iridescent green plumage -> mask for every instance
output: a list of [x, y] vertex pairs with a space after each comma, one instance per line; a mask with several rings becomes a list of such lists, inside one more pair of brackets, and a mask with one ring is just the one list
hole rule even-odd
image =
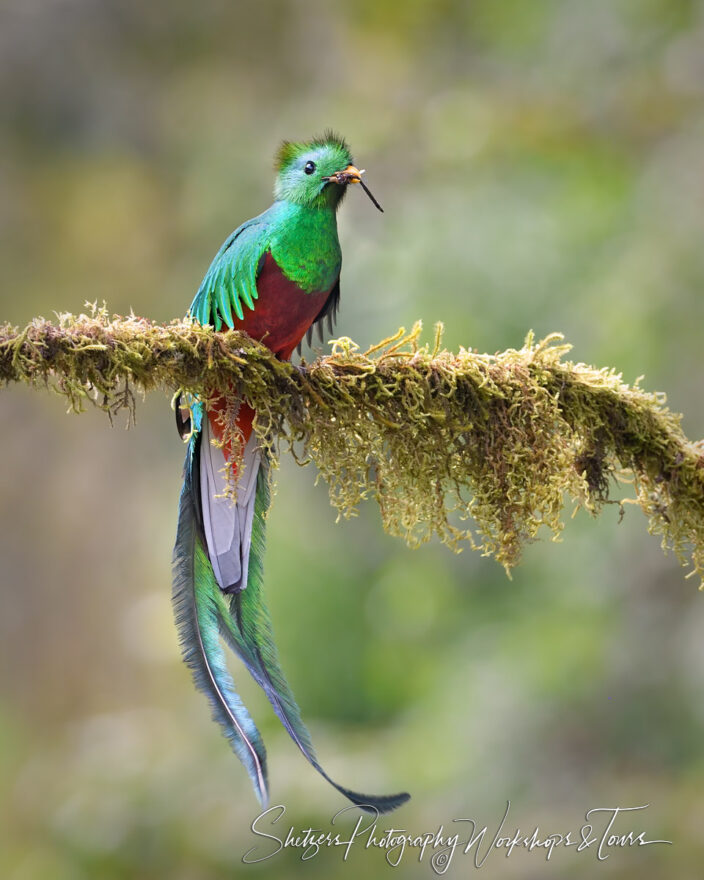
[[[356, 805], [379, 812], [389, 811], [407, 800], [409, 795], [375, 796], [356, 793], [333, 782], [320, 766], [294, 697], [280, 667], [263, 594], [263, 565], [265, 516], [269, 503], [267, 461], [251, 433], [253, 412], [236, 398], [218, 397], [207, 414], [199, 401], [191, 407], [192, 419], [174, 560], [174, 606], [184, 655], [198, 687], [208, 695], [214, 715], [249, 774], [260, 801], [266, 803], [267, 794], [265, 750], [258, 730], [238, 697], [224, 661], [220, 636], [239, 656], [266, 695], [294, 742], [320, 774]], [[305, 144], [283, 144], [277, 157], [276, 201], [266, 212], [240, 226], [226, 240], [213, 261], [191, 306], [191, 314], [201, 323], [235, 326], [259, 338], [281, 357], [287, 358], [315, 321], [333, 317], [337, 305], [341, 259], [335, 213], [348, 182], [360, 179], [345, 142], [329, 134]], [[244, 440], [244, 460], [230, 463], [237, 471], [237, 498], [234, 506], [224, 503], [220, 473], [232, 452], [219, 433], [223, 420], [230, 419]], [[210, 436], [221, 437], [221, 446], [211, 445]]]
[[[268, 250], [288, 279], [296, 282], [304, 293], [330, 289], [340, 273], [341, 257], [335, 214], [346, 188], [322, 180], [352, 164], [352, 156], [344, 140], [329, 132], [322, 137], [306, 143], [284, 142], [278, 151], [276, 165], [275, 201], [267, 211], [244, 223], [227, 238], [214, 258], [192, 303], [190, 312], [200, 323], [213, 323], [216, 329], [234, 326], [233, 315], [243, 321], [245, 308], [253, 309], [258, 296], [256, 281], [263, 256]], [[315, 162], [315, 172], [309, 175], [303, 170], [308, 162]]]

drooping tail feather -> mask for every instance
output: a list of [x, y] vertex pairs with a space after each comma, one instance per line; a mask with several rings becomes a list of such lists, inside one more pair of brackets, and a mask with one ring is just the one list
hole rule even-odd
[[272, 631], [270, 618], [263, 593], [263, 561], [265, 545], [265, 515], [269, 505], [267, 462], [262, 457], [257, 482], [252, 530], [247, 589], [229, 596], [229, 614], [221, 619], [221, 632], [232, 648], [241, 658], [258, 684], [262, 687], [283, 725], [306, 758], [325, 779], [354, 804], [382, 813], [392, 811], [410, 798], [407, 793], [377, 796], [358, 793], [339, 785], [330, 778], [318, 762], [309, 733], [301, 717], [300, 710], [280, 666]]
[[219, 623], [226, 610], [224, 598], [216, 581], [199, 533], [197, 505], [199, 493], [194, 491], [193, 466], [198, 456], [199, 438], [196, 434], [190, 441], [186, 462], [185, 478], [180, 501], [178, 528], [173, 560], [173, 600], [175, 620], [184, 659], [191, 670], [196, 687], [204, 692], [210, 701], [214, 718], [221, 726], [234, 751], [247, 770], [260, 803], [265, 807], [268, 802], [266, 752], [259, 732], [235, 690], [234, 684], [225, 664], [225, 656], [219, 637]]
[[[202, 434], [193, 434], [189, 445], [174, 561], [174, 605], [185, 659], [192, 671], [196, 684], [210, 699], [215, 719], [220, 723], [234, 750], [247, 769], [260, 801], [264, 804], [267, 796], [265, 750], [258, 731], [235, 691], [232, 681], [226, 669], [217, 631], [238, 655], [266, 694], [280, 720], [303, 754], [321, 775], [343, 795], [361, 808], [382, 813], [392, 811], [410, 798], [407, 793], [377, 796], [358, 793], [337, 784], [323, 770], [316, 757], [310, 736], [279, 663], [263, 591], [263, 562], [265, 539], [265, 515], [269, 505], [267, 463], [263, 456], [257, 477], [246, 588], [229, 596], [220, 589], [208, 556], [201, 505], [203, 501], [199, 476]], [[195, 415], [196, 428], [200, 427], [202, 412], [199, 408]]]

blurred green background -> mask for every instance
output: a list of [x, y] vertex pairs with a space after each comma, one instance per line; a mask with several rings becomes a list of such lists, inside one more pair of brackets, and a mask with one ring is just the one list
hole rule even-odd
[[[690, 438], [704, 436], [701, 390], [704, 256], [704, 4], [687, 0], [443, 0], [229, 3], [224, 0], [4, 0], [0, 8], [0, 319], [20, 323], [96, 300], [161, 321], [183, 314], [216, 248], [231, 229], [270, 204], [272, 154], [281, 138], [304, 138], [331, 125], [346, 135], [386, 213], [380, 216], [358, 191], [347, 199], [340, 217], [344, 261], [339, 331], [365, 346], [418, 319], [446, 322], [446, 344], [492, 351], [521, 344], [526, 332], [564, 331], [578, 361], [618, 367], [627, 382], [644, 373], [644, 387], [666, 391]], [[414, 552], [382, 533], [372, 503], [354, 521], [335, 524], [324, 486], [288, 460], [283, 460], [269, 529], [268, 590], [282, 659], [325, 766], [334, 778], [365, 791], [411, 791], [412, 802], [384, 823], [421, 833], [464, 815], [494, 827], [511, 799], [508, 827], [574, 833], [590, 807], [652, 805], [635, 820], [617, 825], [675, 845], [626, 850], [598, 864], [594, 852], [493, 856], [483, 870], [492, 877], [700, 877], [704, 843], [704, 598], [631, 507], [620, 526], [615, 506], [596, 520], [566, 511], [564, 541], [533, 544], [510, 582], [494, 561], [430, 544]], [[99, 411], [69, 418], [62, 398], [21, 387], [1, 391], [0, 548], [0, 857], [7, 880], [109, 878], [347, 877], [388, 875], [382, 852], [354, 850], [348, 863], [332, 849], [305, 863], [294, 850], [254, 868], [241, 865], [258, 809], [244, 771], [228, 749], [180, 659], [170, 610], [170, 563], [183, 454], [167, 399], [153, 394], [139, 408], [136, 429], [111, 428]], [[246, 675], [233, 669], [269, 747], [272, 803], [288, 806], [282, 825], [325, 827], [344, 802], [304, 761]], [[399, 869], [404, 877], [433, 876], [409, 851]], [[457, 857], [446, 876], [466, 876], [475, 868]]]

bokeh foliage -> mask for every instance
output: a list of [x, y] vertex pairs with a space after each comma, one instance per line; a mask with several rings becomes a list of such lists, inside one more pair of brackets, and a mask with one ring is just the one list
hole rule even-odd
[[[183, 314], [218, 244], [237, 223], [267, 207], [272, 155], [280, 138], [305, 137], [331, 124], [345, 133], [387, 213], [381, 217], [362, 198], [346, 200], [340, 217], [344, 260], [339, 331], [366, 346], [404, 324], [445, 322], [447, 347], [493, 351], [520, 346], [527, 330], [565, 332], [577, 360], [614, 366], [628, 382], [665, 390], [689, 437], [704, 436], [700, 402], [704, 211], [702, 194], [704, 7], [694, 0], [397, 2], [268, 3], [9, 0], [0, 11], [0, 249], [3, 320], [22, 325], [34, 315], [81, 310], [86, 299], [163, 321]], [[269, 524], [268, 591], [283, 663], [330, 772], [349, 784], [409, 789], [414, 797], [398, 821], [421, 831], [464, 814], [491, 823], [511, 797], [516, 823], [559, 830], [581, 824], [585, 809], [606, 803], [652, 805], [642, 821], [652, 836], [672, 838], [675, 846], [618, 854], [596, 868], [591, 856], [565, 857], [545, 870], [533, 857], [488, 862], [496, 878], [529, 869], [582, 876], [698, 877], [704, 787], [702, 597], [630, 510], [617, 529], [617, 508], [595, 522], [583, 514], [567, 524], [562, 544], [535, 544], [510, 582], [494, 562], [430, 544], [416, 551], [383, 534], [371, 505], [354, 521], [335, 525], [324, 488], [290, 461], [283, 464]], [[99, 412], [69, 419], [60, 400], [15, 389], [1, 395], [4, 465], [0, 470], [0, 785], [2, 869], [10, 879], [169, 876], [177, 880], [239, 876], [256, 809], [245, 780], [181, 665], [169, 609], [169, 565], [183, 452], [166, 399], [147, 398], [134, 431], [111, 430]], [[310, 773], [242, 673], [236, 676], [269, 744], [274, 801], [286, 803], [294, 825], [325, 824], [340, 804]], [[303, 864], [292, 854], [257, 871], [261, 876], [376, 876], [386, 869], [379, 853], [360, 852], [344, 866], [336, 853]], [[407, 861], [407, 876], [429, 876], [428, 866]]]

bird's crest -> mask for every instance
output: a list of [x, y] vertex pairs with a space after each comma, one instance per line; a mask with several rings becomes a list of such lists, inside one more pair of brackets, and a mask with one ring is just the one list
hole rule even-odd
[[347, 153], [352, 161], [349, 145], [343, 137], [331, 129], [326, 129], [322, 135], [317, 136], [306, 142], [283, 141], [276, 152], [274, 166], [277, 174], [293, 160], [313, 149], [328, 146], [336, 146]]

